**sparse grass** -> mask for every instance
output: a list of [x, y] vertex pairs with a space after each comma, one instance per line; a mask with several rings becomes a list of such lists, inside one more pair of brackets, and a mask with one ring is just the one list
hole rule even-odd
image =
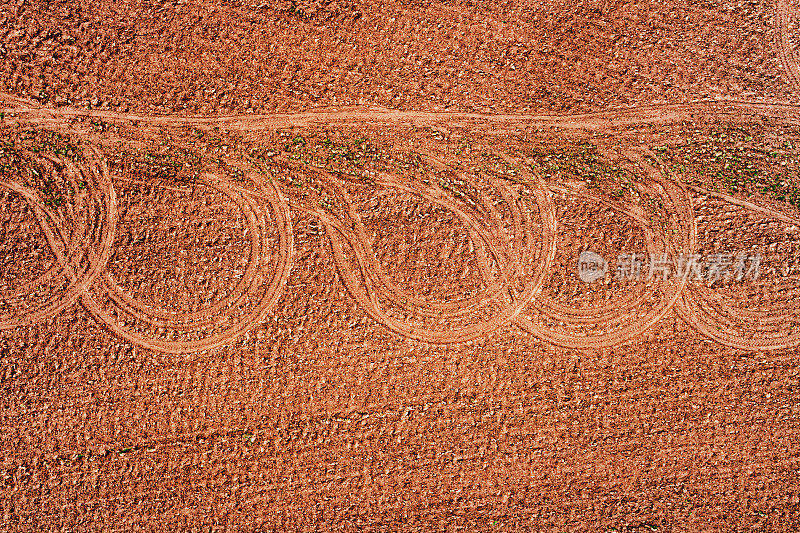
[[[72, 195], [76, 192], [68, 182], [58, 179], [58, 175], [63, 166], [61, 163], [42, 160], [37, 160], [37, 154], [55, 155], [77, 161], [82, 159], [82, 150], [68, 138], [56, 132], [46, 130], [26, 129], [10, 139], [0, 142], [0, 176], [12, 180], [16, 180], [32, 189], [38, 190], [45, 205], [54, 209], [63, 205], [67, 196]], [[87, 188], [86, 182], [82, 180], [77, 187]]]
[[59, 191], [54, 180], [50, 179], [45, 179], [44, 186], [41, 190], [44, 196], [44, 204], [50, 207], [59, 207], [65, 202]]
[[154, 152], [150, 151], [138, 152], [121, 151], [109, 160], [110, 165], [114, 170], [132, 174], [143, 178], [188, 184], [194, 182], [197, 178], [199, 169], [202, 162], [202, 158], [189, 149], [168, 147], [166, 152]]
[[19, 171], [23, 163], [23, 158], [21, 153], [13, 142], [3, 141], [0, 145], [0, 176], [9, 176]]
[[108, 123], [100, 119], [93, 119], [90, 123], [92, 128], [94, 131], [103, 132], [107, 131], [109, 127]]
[[750, 195], [759, 193], [781, 202], [800, 208], [799, 154], [795, 148], [796, 143], [789, 139], [767, 140], [764, 135], [752, 134], [745, 128], [737, 127], [707, 131], [696, 130], [683, 143], [670, 146], [659, 146], [654, 149], [659, 159], [674, 175], [689, 183], [696, 183], [712, 189], [720, 187], [729, 192]]
[[531, 155], [533, 160], [532, 167], [545, 179], [557, 178], [562, 179], [572, 179], [586, 182], [587, 187], [601, 189], [620, 199], [628, 193], [634, 194], [637, 190], [633, 184], [634, 177], [628, 171], [601, 158], [595, 146], [589, 143], [581, 143], [572, 145], [556, 147], [544, 147], [534, 148]]
[[22, 132], [19, 139], [20, 148], [28, 150], [34, 153], [39, 153], [41, 152], [63, 157], [75, 161], [82, 161], [84, 157], [82, 148], [67, 137], [56, 131], [33, 129], [27, 129]]
[[383, 162], [391, 158], [381, 151], [365, 136], [352, 138], [344, 136], [332, 136], [326, 133], [307, 133], [302, 135], [291, 131], [280, 131], [279, 136], [278, 148], [260, 147], [250, 151], [249, 157], [255, 159], [264, 161], [268, 158], [272, 159], [280, 153], [286, 154], [288, 158], [344, 176], [349, 176], [359, 179], [368, 179], [365, 171], [388, 168]]

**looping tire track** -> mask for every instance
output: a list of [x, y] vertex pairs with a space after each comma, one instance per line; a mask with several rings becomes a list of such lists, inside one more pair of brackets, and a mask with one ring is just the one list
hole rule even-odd
[[[264, 318], [278, 298], [290, 272], [293, 241], [288, 206], [275, 186], [264, 182], [255, 173], [252, 177], [258, 191], [242, 189], [209, 175], [209, 186], [221, 191], [243, 211], [248, 224], [251, 243], [248, 264], [236, 288], [225, 299], [197, 312], [177, 313], [151, 307], [125, 293], [105, 268], [112, 255], [119, 215], [116, 194], [107, 164], [98, 150], [93, 146], [85, 164], [75, 165], [69, 161], [42, 154], [67, 172], [74, 191], [79, 189], [78, 182], [81, 177], [87, 191], [78, 198], [88, 197], [93, 203], [76, 210], [66, 206], [57, 213], [45, 204], [36, 192], [19, 183], [0, 180], [0, 186], [19, 196], [30, 206], [55, 258], [54, 264], [35, 279], [18, 285], [13, 293], [1, 295], [4, 303], [36, 293], [38, 287], [64, 278], [68, 286], [29, 309], [12, 309], [10, 313], [0, 314], [0, 331], [36, 323], [51, 317], [80, 300], [85, 309], [115, 334], [137, 346], [166, 353], [186, 353], [212, 349], [231, 342]], [[182, 331], [201, 338], [189, 340], [165, 340], [142, 334], [121, 323], [118, 317], [125, 317], [128, 322], [137, 321], [151, 327]], [[220, 313], [244, 304], [247, 311], [228, 327], [219, 327]], [[278, 235], [277, 252], [269, 254], [267, 239], [268, 222], [274, 222]], [[217, 330], [206, 336], [201, 335], [203, 327]]]
[[[532, 301], [532, 310], [547, 318], [544, 322], [559, 322], [567, 326], [580, 326], [593, 325], [600, 333], [591, 331], [587, 333], [564, 331], [544, 324], [529, 313], [523, 313], [516, 320], [517, 325], [532, 334], [551, 343], [568, 348], [604, 348], [624, 343], [648, 330], [668, 313], [680, 296], [686, 285], [685, 278], [677, 281], [663, 282], [665, 288], [652, 309], [642, 314], [639, 310], [646, 298], [646, 294], [617, 302], [611, 307], [582, 310], [565, 307], [542, 297]], [[661, 189], [664, 200], [671, 203], [677, 219], [675, 234], [681, 236], [683, 242], [678, 244], [672, 243], [671, 253], [692, 248], [695, 238], [688, 196], [680, 186], [662, 179], [660, 173], [645, 167], [649, 178]], [[648, 223], [624, 209], [620, 210], [644, 226], [648, 250], [665, 252], [669, 250], [656, 248], [653, 241], [653, 232]], [[641, 153], [627, 154], [631, 160], [639, 160], [641, 165]], [[578, 192], [578, 196], [592, 197]], [[620, 310], [619, 303], [625, 303], [624, 307]], [[613, 203], [605, 201], [615, 207]]]
[[80, 217], [91, 217], [91, 207], [87, 207], [79, 213], [73, 212], [73, 226], [71, 231], [51, 207], [46, 206], [37, 193], [18, 183], [12, 182], [0, 182], [0, 186], [12, 191], [22, 197], [34, 211], [40, 228], [56, 261], [54, 265], [36, 279], [17, 287], [16, 294], [3, 297], [21, 297], [24, 293], [37, 292], [36, 287], [52, 284], [53, 279], [65, 278], [68, 284], [67, 289], [47, 299], [30, 310], [16, 313], [12, 316], [0, 315], [0, 330], [8, 329], [41, 321], [54, 315], [77, 302], [99, 275], [111, 255], [116, 223], [116, 198], [106, 164], [96, 149], [89, 155], [87, 164], [76, 166], [65, 160], [56, 160], [72, 173], [70, 179], [78, 190], [75, 175], [80, 175], [88, 185], [88, 191], [82, 199], [93, 203], [100, 212], [94, 221]]
[[[483, 336], [511, 322], [528, 302], [537, 294], [552, 261], [555, 219], [543, 184], [537, 180], [530, 181], [545, 234], [540, 241], [538, 254], [528, 249], [533, 245], [529, 229], [531, 225], [519, 223], [523, 219], [530, 223], [530, 214], [514, 213], [514, 230], [528, 233], [522, 239], [525, 244], [519, 252], [502, 239], [495, 224], [487, 224], [479, 220], [471, 209], [431, 186], [408, 183], [393, 176], [381, 175], [376, 181], [376, 186], [412, 194], [453, 212], [469, 230], [474, 239], [480, 239], [475, 249], [486, 253], [485, 259], [493, 261], [500, 270], [496, 280], [488, 279], [491, 274], [485, 263], [481, 270], [488, 289], [483, 295], [455, 303], [441, 304], [417, 297], [398, 287], [388, 279], [371, 248], [370, 242], [357, 211], [349, 206], [350, 227], [316, 206], [291, 205], [318, 218], [323, 224], [329, 239], [336, 264], [345, 285], [352, 296], [372, 318], [394, 332], [408, 338], [431, 343], [451, 343], [467, 341]], [[440, 322], [462, 317], [473, 311], [479, 315], [489, 307], [494, 307], [490, 318], [478, 317], [466, 326], [458, 328], [435, 328], [393, 315], [389, 309], [392, 303], [415, 317], [435, 318]], [[540, 263], [531, 279], [513, 279], [519, 276], [523, 262], [537, 259]], [[524, 287], [518, 290], [517, 281]], [[432, 156], [423, 156], [430, 161]]]
[[[494, 290], [482, 297], [476, 296], [456, 302], [441, 303], [420, 298], [402, 289], [389, 279], [382, 266], [375, 256], [364, 224], [359, 214], [348, 200], [350, 207], [349, 214], [353, 222], [355, 234], [354, 238], [367, 262], [361, 269], [363, 275], [367, 276], [373, 293], [379, 293], [391, 299], [393, 303], [410, 311], [429, 317], [438, 316], [443, 313], [452, 315], [466, 313], [471, 308], [481, 303], [484, 299], [497, 297], [502, 288], [500, 284], [484, 279]], [[454, 213], [468, 229], [478, 252], [478, 262], [485, 277], [491, 276], [488, 264], [493, 261], [500, 265], [504, 263], [505, 250], [498, 249], [498, 243], [494, 232], [485, 226], [463, 206], [458, 205], [431, 187], [419, 183], [416, 189], [411, 183], [405, 183], [385, 174], [376, 181], [377, 186], [418, 196], [431, 203]], [[383, 290], [374, 290], [375, 285], [381, 286]], [[341, 191], [347, 202], [349, 195]], [[507, 273], [507, 269], [503, 269], [503, 278]]]
[[[244, 274], [232, 293], [213, 305], [196, 312], [180, 313], [156, 309], [143, 304], [125, 293], [108, 272], [104, 273], [96, 290], [108, 296], [112, 309], [106, 309], [90, 291], [83, 294], [83, 302], [88, 311], [117, 335], [140, 347], [171, 354], [188, 353], [213, 349], [229, 343], [263, 320], [278, 298], [290, 272], [293, 247], [291, 224], [286, 204], [278, 190], [271, 184], [263, 184], [258, 195], [251, 195], [215, 180], [208, 185], [220, 190], [240, 206], [247, 219], [251, 241], [249, 262]], [[198, 335], [205, 328], [220, 329], [218, 322], [222, 322], [219, 312], [244, 304], [251, 300], [258, 302], [233, 324], [198, 339], [188, 340], [163, 340], [139, 333], [122, 322], [118, 317], [123, 317], [127, 320], [138, 320], [152, 327], [183, 332], [188, 335]], [[266, 200], [272, 213], [279, 240], [277, 258], [273, 259], [269, 253], [266, 238], [268, 229], [265, 209], [257, 204], [259, 200]], [[270, 270], [274, 271], [269, 280], [262, 280], [263, 273]], [[263, 293], [260, 289], [264, 284]]]
[[[702, 287], [694, 287], [690, 294], [684, 294], [676, 306], [677, 313], [695, 329], [704, 335], [732, 348], [751, 351], [762, 350], [778, 350], [800, 345], [800, 333], [789, 334], [779, 328], [785, 322], [786, 314], [776, 317], [773, 310], [757, 312], [743, 310], [729, 304], [712, 291]], [[757, 334], [747, 335], [744, 331], [758, 330]], [[763, 330], [766, 325], [770, 329]]]
[[798, 13], [794, 12], [790, 3], [793, 0], [776, 0], [776, 12], [775, 16], [778, 27], [778, 31], [775, 38], [776, 46], [782, 64], [786, 72], [790, 83], [795, 91], [800, 93], [800, 70], [793, 50], [789, 32], [790, 17], [795, 17], [795, 25], [799, 22], [797, 18]]
[[[776, 316], [775, 310], [748, 310], [726, 302], [720, 295], [710, 288], [695, 284], [687, 283], [675, 305], [676, 313], [696, 331], [729, 347], [751, 351], [784, 349], [800, 345], [800, 333], [788, 334], [784, 331], [776, 331], [780, 326], [785, 324], [787, 315], [798, 315], [790, 310], [780, 310], [780, 316]], [[787, 223], [800, 224], [800, 219], [721, 193], [711, 191], [695, 186], [685, 187], [706, 195], [716, 197], [732, 205], [738, 206], [754, 213]], [[692, 215], [692, 241], [689, 247], [690, 253], [696, 253], [698, 231], [691, 196], [686, 195]], [[745, 331], [758, 331], [760, 326], [772, 326], [773, 334], [746, 334]]]
[[[789, 318], [800, 321], [800, 314], [797, 310], [781, 309], [750, 310], [731, 303], [711, 288], [701, 285], [689, 284], [676, 305], [676, 311], [680, 317], [697, 331], [704, 335], [732, 348], [752, 351], [761, 350], [777, 350], [800, 346], [800, 332], [790, 333], [785, 328]], [[690, 187], [698, 192], [718, 198], [758, 214], [788, 223], [800, 224], [800, 220], [746, 201], [696, 187]], [[783, 284], [791, 283], [784, 280]]]
[[[668, 288], [651, 311], [607, 333], [582, 335], [549, 328], [530, 319], [524, 311], [530, 305], [552, 319], [579, 326], [600, 320], [617, 320], [622, 314], [612, 309], [577, 310], [541, 299], [541, 287], [555, 253], [556, 220], [549, 192], [536, 176], [528, 175], [541, 221], [539, 266], [520, 292], [514, 293], [513, 279], [523, 264], [534, 256], [527, 248], [513, 245], [497, 230], [500, 214], [489, 209], [482, 221], [467, 207], [440, 192], [385, 175], [376, 182], [378, 186], [413, 194], [457, 214], [476, 243], [483, 277], [490, 277], [490, 260], [500, 272], [481, 295], [455, 303], [442, 303], [417, 297], [392, 283], [375, 257], [357, 211], [350, 209], [350, 227], [320, 207], [303, 205], [283, 197], [276, 186], [260, 182], [257, 194], [220, 183], [215, 185], [243, 208], [253, 235], [266, 231], [266, 218], [256, 203], [266, 199], [278, 227], [280, 245], [275, 273], [257, 306], [229, 328], [200, 339], [180, 341], [157, 339], [136, 332], [119, 323], [115, 316], [123, 313], [154, 327], [189, 330], [210, 326], [215, 315], [248, 291], [245, 285], [255, 277], [257, 268], [248, 265], [247, 274], [231, 297], [199, 312], [181, 314], [148, 307], [125, 293], [104, 269], [112, 251], [117, 214], [115, 193], [104, 161], [95, 149], [92, 160], [96, 165], [90, 170], [98, 184], [91, 192], [104, 208], [98, 246], [76, 255], [77, 233], [64, 227], [35, 196], [14, 183], [0, 183], [25, 199], [33, 209], [58, 263], [25, 288], [61, 275], [70, 279], [70, 289], [55, 301], [49, 301], [27, 314], [7, 317], [0, 314], [0, 330], [38, 321], [53, 315], [80, 299], [87, 310], [116, 334], [138, 346], [173, 354], [213, 349], [230, 342], [263, 319], [277, 299], [289, 273], [293, 246], [289, 206], [318, 217], [327, 231], [336, 265], [349, 292], [372, 318], [401, 336], [434, 343], [452, 343], [475, 339], [512, 322], [547, 342], [570, 348], [605, 347], [623, 343], [648, 330], [672, 308], [697, 331], [730, 347], [752, 350], [771, 350], [800, 345], [800, 335], [746, 336], [737, 325], [746, 319], [771, 327], [780, 321], [761, 311], [738, 310], [709, 290], [693, 288], [684, 279]], [[564, 127], [605, 128], [615, 115], [627, 123], [673, 120], [695, 109], [706, 109], [707, 103], [662, 107], [668, 116], [659, 115], [659, 108], [623, 111], [577, 117], [544, 117], [508, 116], [497, 120], [540, 121]], [[685, 187], [643, 163], [641, 152], [630, 157], [640, 162], [676, 214], [681, 243], [671, 243], [672, 251], [692, 253], [696, 248], [697, 231], [691, 199]], [[461, 317], [490, 301], [498, 309], [493, 317], [456, 328], [434, 328], [412, 317], [448, 319]], [[210, 119], [151, 117], [155, 124], [253, 123], [253, 116]], [[60, 121], [52, 110], [33, 109], [20, 100], [17, 108], [29, 123], [51, 125]], [[704, 191], [736, 205], [784, 221], [796, 219], [726, 195]], [[605, 203], [643, 225], [650, 242], [654, 234], [637, 212], [580, 191], [567, 192]], [[374, 111], [390, 122], [415, 117], [432, 121], [454, 118], [450, 114], [425, 113], [397, 114]], [[533, 222], [525, 209], [514, 209], [511, 219], [514, 234], [524, 234]], [[786, 111], [794, 107], [778, 104], [726, 102], [755, 113], [773, 109]], [[783, 44], [788, 3], [782, 0], [778, 2]], [[104, 309], [93, 290], [105, 294], [117, 310]], [[262, 244], [252, 242], [249, 257], [255, 262], [261, 255]], [[387, 300], [410, 316], [399, 316], [386, 310]], [[308, 123], [326, 121], [325, 113], [309, 114]], [[799, 78], [795, 62], [786, 67], [796, 85]], [[640, 297], [621, 301], [629, 310], [641, 301]], [[513, 193], [500, 186], [500, 195], [509, 200]], [[103, 113], [106, 118], [131, 118], [127, 115]], [[447, 165], [428, 155], [430, 164]], [[528, 234], [524, 240], [529, 248], [533, 239]], [[455, 116], [454, 120], [486, 117]]]
[[[569, 307], [551, 299], [541, 298], [536, 300], [537, 308], [551, 319], [566, 320], [573, 324], [590, 324], [609, 319], [619, 315], [614, 309], [582, 308]], [[585, 188], [565, 187], [554, 185], [548, 185], [549, 189], [554, 192], [592, 201], [610, 208], [634, 221], [643, 231], [648, 253], [652, 253], [656, 251], [652, 246], [654, 239], [654, 234], [649, 222], [639, 213], [617, 202], [609, 200], [601, 196], [587, 192]], [[620, 298], [616, 300], [616, 308], [628, 309], [643, 302], [646, 298], [646, 294], [627, 293]]]

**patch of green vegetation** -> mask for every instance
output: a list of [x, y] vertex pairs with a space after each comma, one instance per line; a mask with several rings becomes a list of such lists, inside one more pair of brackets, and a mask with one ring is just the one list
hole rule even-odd
[[193, 151], [183, 148], [169, 148], [168, 151], [162, 152], [147, 151], [143, 152], [132, 152], [122, 151], [115, 157], [110, 159], [110, 163], [113, 169], [122, 172], [131, 174], [143, 178], [182, 183], [191, 183], [195, 181], [198, 175], [198, 171], [203, 159]]
[[385, 161], [390, 158], [383, 154], [365, 137], [350, 138], [346, 136], [332, 135], [325, 133], [307, 133], [303, 135], [295, 132], [279, 132], [281, 139], [278, 145], [279, 149], [266, 151], [262, 148], [249, 154], [252, 158], [265, 160], [265, 156], [271, 158], [279, 152], [287, 153], [289, 158], [343, 176], [350, 176], [360, 180], [369, 179], [368, 170], [385, 169]]
[[626, 170], [602, 158], [593, 144], [584, 142], [579, 144], [548, 148], [542, 147], [532, 149], [532, 168], [546, 179], [554, 178], [573, 179], [586, 182], [589, 188], [601, 188], [608, 191], [612, 196], [621, 197], [627, 192], [635, 193], [636, 189], [633, 184], [634, 177]]
[[106, 122], [100, 119], [95, 119], [97, 120], [91, 120], [90, 124], [93, 130], [103, 132], [107, 131], [109, 126]]
[[295, 152], [294, 148], [297, 147], [306, 148], [307, 143], [304, 137], [299, 134], [284, 144], [284, 152]]
[[406, 166], [410, 166], [417, 169], [421, 168], [423, 166], [423, 162], [421, 154], [413, 151], [409, 151], [409, 152], [403, 161], [406, 163]]
[[[65, 203], [65, 195], [75, 193], [71, 185], [55, 181], [53, 172], [61, 169], [62, 165], [56, 162], [38, 161], [30, 155], [47, 151], [51, 154], [55, 151], [52, 146], [40, 144], [41, 136], [35, 135], [36, 130], [26, 130], [23, 135], [12, 140], [0, 142], [0, 176], [20, 182], [31, 188], [39, 191], [43, 199], [43, 203], [49, 207], [59, 207]], [[54, 132], [46, 132], [44, 139], [55, 139], [54, 143], [59, 141], [58, 154], [68, 150], [74, 155], [73, 147], [64, 149], [63, 137], [48, 135]], [[48, 168], [51, 164], [55, 168]]]
[[758, 192], [778, 201], [784, 202], [800, 208], [800, 182], [797, 178], [800, 158], [795, 149], [796, 142], [786, 139], [771, 142], [762, 134], [752, 134], [745, 128], [737, 127], [705, 132], [696, 129], [689, 140], [681, 144], [656, 148], [657, 157], [668, 169], [688, 182], [695, 182], [711, 188], [721, 187], [730, 192], [751, 195]]
[[13, 142], [3, 141], [0, 144], [0, 175], [5, 176], [9, 176], [19, 171], [22, 166], [23, 157]]
[[45, 179], [43, 188], [41, 189], [44, 197], [44, 204], [50, 207], [59, 207], [65, 202], [59, 191], [54, 180], [50, 179]]
[[533, 149], [534, 166], [547, 178], [560, 173], [586, 181], [596, 186], [599, 182], [610, 179], [617, 181], [622, 178], [626, 178], [627, 174], [624, 170], [601, 160], [595, 146], [587, 143], [583, 143], [577, 146], [550, 150]]
[[33, 129], [29, 129], [22, 132], [20, 136], [20, 147], [35, 153], [47, 153], [69, 159], [73, 161], [81, 161], [84, 159], [83, 148], [74, 143], [67, 137], [56, 131]]

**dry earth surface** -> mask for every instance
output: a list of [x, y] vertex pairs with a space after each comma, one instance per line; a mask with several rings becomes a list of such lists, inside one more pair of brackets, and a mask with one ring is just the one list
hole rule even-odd
[[[267, 2], [19, 2], [0, 4], [0, 529], [10, 531], [358, 531], [797, 531], [800, 523], [800, 227], [800, 1], [755, 2], [365, 2], [346, 0]], [[616, 275], [622, 255], [726, 260], [727, 275], [646, 276], [630, 280]], [[590, 284], [579, 278], [578, 257], [589, 250], [609, 260], [609, 269]]]

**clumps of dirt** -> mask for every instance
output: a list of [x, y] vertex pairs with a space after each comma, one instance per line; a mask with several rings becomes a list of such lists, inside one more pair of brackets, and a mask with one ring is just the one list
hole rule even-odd
[[23, 156], [13, 142], [4, 139], [0, 144], [0, 176], [6, 178], [16, 174], [23, 168]]
[[96, 2], [7, 2], [0, 7], [0, 90], [38, 100], [41, 104], [155, 113], [215, 114], [293, 112], [315, 107], [371, 104], [396, 109], [479, 112], [584, 112], [614, 106], [634, 106], [712, 98], [791, 98], [791, 86], [765, 37], [771, 33], [771, 5], [752, 1], [741, 8], [721, 10], [714, 4], [596, 2], [515, 4], [480, 1], [436, 3], [380, 2], [367, 3], [362, 0], [214, 0], [206, 2], [114, 2], [103, 0]]
[[15, 136], [17, 140], [17, 145], [34, 153], [45, 152], [56, 156], [60, 156], [73, 161], [81, 161], [83, 158], [83, 150], [76, 141], [58, 132], [44, 129], [25, 129]]
[[283, 0], [276, 3], [269, 8], [275, 11], [286, 16], [306, 21], [315, 22], [324, 22], [334, 20], [354, 20], [360, 18], [362, 14], [360, 7], [356, 2], [345, 0], [338, 1], [334, 0]]
[[197, 178], [202, 159], [190, 149], [170, 147], [165, 151], [161, 152], [151, 151], [120, 151], [109, 158], [109, 165], [112, 170], [124, 175], [128, 175], [149, 180], [155, 180], [166, 183], [193, 183]]
[[273, 138], [263, 139], [256, 144], [251, 144], [246, 150], [249, 159], [261, 161], [280, 159], [301, 162], [334, 174], [346, 179], [369, 180], [374, 173], [392, 169], [398, 164], [396, 150], [392, 147], [385, 146], [381, 140], [362, 132], [334, 133], [326, 131], [297, 131], [288, 130], [276, 132]]

